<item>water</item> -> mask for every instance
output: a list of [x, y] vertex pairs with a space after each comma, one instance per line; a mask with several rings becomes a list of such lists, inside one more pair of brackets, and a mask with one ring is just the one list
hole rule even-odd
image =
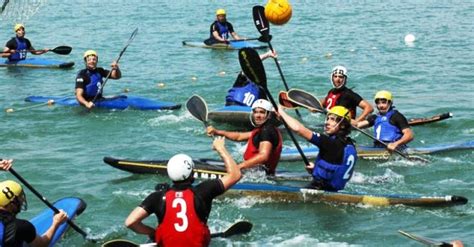
[[[474, 121], [472, 117], [474, 51], [472, 22], [474, 15], [473, 1], [333, 1], [327, 2], [293, 1], [293, 17], [286, 26], [271, 26], [272, 43], [278, 52], [282, 69], [289, 84], [321, 96], [329, 89], [329, 72], [334, 65], [343, 64], [349, 68], [349, 85], [370, 101], [377, 90], [387, 89], [393, 92], [396, 106], [408, 117], [423, 117], [449, 111], [454, 113], [454, 118], [428, 126], [414, 128], [416, 138], [410, 146], [415, 146], [468, 141], [474, 138]], [[250, 1], [108, 1], [50, 0], [26, 21], [27, 36], [37, 49], [66, 44], [74, 48], [69, 57], [46, 53], [45, 57], [75, 61], [77, 66], [72, 70], [0, 69], [0, 106], [16, 109], [31, 105], [22, 100], [29, 95], [73, 95], [75, 73], [83, 67], [82, 53], [89, 48], [99, 51], [99, 64], [106, 67], [116, 58], [135, 27], [139, 27], [139, 33], [121, 60], [122, 80], [107, 82], [106, 95], [113, 95], [129, 88], [130, 94], [182, 103], [194, 93], [202, 95], [212, 109], [222, 106], [226, 92], [233, 82], [239, 67], [236, 52], [182, 47], [181, 40], [205, 39], [216, 8], [224, 7], [237, 32], [242, 36], [251, 38], [259, 36], [252, 22], [251, 7], [257, 3]], [[112, 168], [102, 162], [103, 155], [134, 159], [166, 159], [180, 151], [197, 158], [217, 158], [211, 147], [211, 140], [205, 136], [202, 124], [195, 120], [184, 110], [156, 112], [124, 111], [94, 111], [86, 115], [83, 110], [57, 106], [33, 108], [0, 116], [1, 156], [15, 158], [15, 169], [51, 201], [67, 196], [77, 196], [89, 203], [86, 212], [75, 221], [93, 237], [105, 240], [125, 238], [140, 242], [146, 240], [123, 227], [123, 223], [128, 214], [153, 188], [155, 183], [166, 181], [165, 177], [129, 174]], [[319, 203], [281, 203], [242, 198], [238, 199], [219, 199], [214, 204], [209, 223], [212, 232], [223, 230], [238, 219], [250, 220], [255, 226], [250, 234], [229, 240], [217, 239], [212, 242], [214, 246], [249, 245], [310, 246], [372, 246], [419, 245], [397, 234], [397, 230], [402, 229], [441, 240], [460, 239], [469, 244], [474, 243], [473, 204], [448, 208], [376, 207]], [[386, 162], [360, 161], [356, 169], [357, 174], [346, 190], [363, 192], [438, 195], [457, 194], [472, 199], [472, 168], [474, 164], [474, 151], [463, 151], [429, 157], [432, 161], [429, 165], [398, 160]], [[276, 68], [272, 61], [265, 61], [270, 90], [275, 95], [283, 87]], [[71, 230], [58, 246], [95, 246]], [[30, 209], [20, 215], [28, 219], [45, 207], [33, 194], [27, 193]], [[2, 20], [0, 40], [6, 41], [12, 34], [13, 22]], [[227, 146], [236, 159], [240, 159], [242, 145], [228, 142]], [[321, 124], [322, 117], [302, 111], [306, 120]], [[408, 32], [418, 37], [413, 46], [407, 46], [403, 40]], [[281, 163], [283, 168], [301, 172], [303, 164]], [[360, 134], [353, 133], [359, 144], [372, 142]], [[9, 173], [1, 173], [0, 179], [12, 179]], [[151, 225], [155, 223], [154, 216], [146, 221]], [[284, 146], [292, 146], [287, 139]]]

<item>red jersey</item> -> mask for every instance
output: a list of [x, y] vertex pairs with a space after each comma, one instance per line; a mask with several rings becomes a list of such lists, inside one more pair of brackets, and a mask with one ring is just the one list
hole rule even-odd
[[[273, 126], [278, 134], [278, 143], [276, 147], [272, 147], [272, 151], [268, 160], [264, 164], [268, 170], [267, 173], [273, 175], [275, 174], [275, 172], [277, 165], [279, 161], [282, 150], [282, 137], [280, 132], [274, 127]], [[260, 127], [253, 130], [249, 139], [248, 138], [247, 148], [244, 154], [244, 160], [247, 160], [255, 156], [259, 153], [259, 147], [254, 145], [253, 140], [255, 136], [259, 135], [262, 130], [262, 128]]]
[[194, 202], [194, 192], [188, 188], [188, 189], [181, 191], [170, 190], [165, 193], [165, 203], [166, 205], [164, 218], [155, 231], [155, 241], [160, 246], [197, 246], [208, 246], [210, 242], [210, 232], [207, 225], [200, 220], [196, 212]]

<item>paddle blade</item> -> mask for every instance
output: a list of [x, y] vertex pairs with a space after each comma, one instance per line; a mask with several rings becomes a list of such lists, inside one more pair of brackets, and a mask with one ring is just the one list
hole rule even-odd
[[250, 232], [253, 226], [251, 222], [245, 221], [239, 221], [230, 226], [228, 229], [223, 232], [220, 232], [211, 234], [211, 238], [216, 237], [224, 237], [224, 238], [239, 234], [245, 234]]
[[309, 93], [305, 91], [298, 89], [292, 89], [288, 91], [288, 96], [289, 100], [297, 104], [310, 110], [319, 112], [324, 113], [326, 113], [326, 109], [323, 108], [322, 105], [318, 99]]
[[72, 47], [68, 46], [59, 46], [57, 47], [52, 50], [51, 51], [57, 54], [64, 55], [68, 55], [72, 51]]
[[262, 42], [269, 42], [271, 38], [270, 36], [269, 38], [270, 28], [269, 23], [264, 13], [265, 9], [263, 6], [254, 6], [252, 10], [254, 23], [257, 29], [262, 36]]
[[279, 104], [285, 107], [286, 108], [292, 109], [298, 107], [298, 105], [293, 102], [289, 100], [287, 93], [288, 92], [282, 91], [280, 91], [279, 96]]
[[208, 118], [208, 110], [207, 105], [203, 98], [198, 95], [193, 95], [187, 100], [186, 105], [187, 110], [191, 113], [191, 115], [197, 119], [205, 124], [207, 124]]
[[112, 240], [108, 241], [101, 245], [101, 247], [139, 247], [139, 245], [131, 241], [122, 239], [114, 239], [116, 240]]
[[239, 50], [239, 60], [241, 68], [244, 73], [251, 81], [264, 88], [268, 87], [267, 86], [267, 81], [264, 67], [259, 55], [258, 55], [257, 51], [252, 48], [244, 48]]
[[439, 241], [427, 238], [410, 233], [400, 230], [397, 231], [404, 236], [417, 241], [424, 244], [431, 246], [452, 246], [451, 244], [441, 241]]

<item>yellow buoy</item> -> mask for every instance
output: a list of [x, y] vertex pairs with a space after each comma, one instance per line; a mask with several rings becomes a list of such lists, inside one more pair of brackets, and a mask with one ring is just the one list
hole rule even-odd
[[269, 0], [265, 7], [265, 12], [264, 12], [266, 17], [269, 22], [275, 25], [281, 25], [285, 24], [291, 19], [292, 13], [292, 8], [290, 4], [287, 0]]
[[161, 82], [156, 85], [161, 88], [165, 87], [165, 83]]

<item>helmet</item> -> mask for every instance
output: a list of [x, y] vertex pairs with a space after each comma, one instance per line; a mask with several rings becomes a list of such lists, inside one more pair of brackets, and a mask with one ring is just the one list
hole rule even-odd
[[178, 154], [176, 155], [175, 155], [168, 161], [167, 166], [167, 173], [171, 180], [177, 182], [185, 180], [190, 177], [193, 171], [194, 167], [194, 163], [192, 159], [188, 155], [184, 154]]
[[11, 180], [7, 180], [0, 183], [0, 207], [4, 207], [13, 202], [18, 203], [20, 203], [19, 207], [19, 209], [24, 202], [25, 208], [26, 210], [26, 199], [22, 188], [21, 185], [16, 182]]
[[226, 11], [223, 9], [219, 9], [217, 10], [216, 11], [216, 16], [219, 15], [226, 15]]
[[388, 91], [384, 90], [380, 91], [378, 91], [375, 95], [374, 100], [381, 99], [385, 99], [389, 101], [392, 101], [393, 97], [392, 98], [392, 93]]
[[87, 58], [87, 57], [92, 55], [97, 57], [98, 58], [97, 52], [93, 50], [87, 50], [84, 54], [84, 59]]
[[25, 29], [24, 28], [26, 27], [22, 24], [19, 23], [14, 26], [14, 30], [15, 32], [19, 30], [21, 28]]
[[348, 109], [342, 106], [333, 106], [328, 112], [328, 114], [333, 114], [339, 117], [341, 117], [350, 122], [351, 120], [351, 115]]
[[252, 110], [256, 108], [262, 108], [266, 110], [267, 111], [274, 111], [274, 109], [271, 103], [268, 101], [264, 99], [257, 99], [252, 105]]
[[335, 74], [342, 75], [346, 77], [347, 79], [347, 69], [343, 66], [337, 65], [339, 66], [334, 67], [332, 71], [331, 76]]

